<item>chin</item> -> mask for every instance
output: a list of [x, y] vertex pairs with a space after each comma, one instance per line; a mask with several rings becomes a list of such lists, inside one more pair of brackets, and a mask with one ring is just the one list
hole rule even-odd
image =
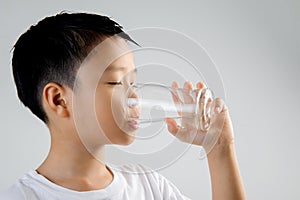
[[126, 136], [122, 138], [122, 141], [120, 141], [120, 145], [122, 145], [126, 146], [132, 144], [135, 140], [135, 134], [131, 133], [130, 135], [127, 133], [122, 133]]
[[121, 144], [119, 145], [127, 146], [133, 143], [135, 139], [130, 139], [125, 141]]
[[112, 136], [108, 138], [109, 140], [109, 144], [112, 144], [126, 146], [132, 144], [134, 142], [135, 138], [136, 131], [129, 130], [118, 130], [120, 131], [115, 131], [113, 135], [110, 135]]

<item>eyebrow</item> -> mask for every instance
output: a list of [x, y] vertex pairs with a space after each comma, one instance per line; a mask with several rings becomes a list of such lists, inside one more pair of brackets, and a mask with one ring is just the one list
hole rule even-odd
[[[120, 66], [122, 67], [109, 66], [108, 69], [107, 67], [105, 71], [123, 71], [127, 69], [127, 67], [124, 67]], [[137, 74], [137, 68], [133, 68], [135, 69], [131, 72], [135, 72], [133, 73]]]

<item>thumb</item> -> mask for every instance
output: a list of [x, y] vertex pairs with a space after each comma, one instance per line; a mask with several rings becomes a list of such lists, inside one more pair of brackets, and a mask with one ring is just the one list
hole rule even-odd
[[165, 120], [166, 124], [167, 122], [168, 130], [172, 135], [176, 136], [177, 133], [180, 128], [177, 124], [175, 120], [171, 118], [166, 118]]

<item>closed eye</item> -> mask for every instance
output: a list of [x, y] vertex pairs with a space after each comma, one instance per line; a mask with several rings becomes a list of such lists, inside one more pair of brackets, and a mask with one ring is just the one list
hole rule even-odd
[[122, 85], [122, 82], [108, 82], [109, 85]]
[[[123, 85], [123, 83], [121, 82], [109, 82], [106, 84], [113, 85]], [[130, 85], [135, 85], [135, 82], [131, 82]]]

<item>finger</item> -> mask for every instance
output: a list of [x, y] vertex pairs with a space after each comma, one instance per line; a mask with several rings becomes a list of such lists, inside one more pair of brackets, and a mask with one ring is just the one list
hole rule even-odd
[[220, 121], [224, 120], [224, 116], [228, 115], [228, 110], [224, 102], [221, 98], [217, 98], [213, 100], [211, 109], [211, 122], [210, 120], [211, 126], [210, 130], [211, 129], [217, 128], [221, 124]]
[[184, 103], [186, 104], [190, 104], [194, 103], [194, 100], [191, 94], [191, 92], [193, 89], [192, 83], [190, 82], [185, 82], [183, 88], [183, 93]]
[[196, 144], [198, 145], [202, 144], [203, 141], [205, 137], [205, 134], [199, 133], [193, 128], [185, 127], [178, 125], [174, 119], [170, 118], [166, 118], [165, 120], [168, 126], [168, 131], [174, 136], [181, 141], [184, 142], [192, 144]]
[[[182, 93], [184, 101], [183, 108], [181, 124], [181, 126], [185, 127], [192, 126], [190, 125], [194, 123], [193, 117], [194, 113], [193, 114], [194, 109], [193, 107], [195, 104], [196, 99], [195, 98], [195, 94], [193, 91], [193, 86], [191, 82], [185, 82], [183, 86]], [[192, 107], [192, 111], [191, 109]]]
[[197, 97], [201, 89], [206, 88], [206, 85], [202, 82], [198, 82], [196, 85], [196, 95]]
[[228, 111], [227, 110], [227, 107], [224, 102], [221, 98], [216, 98], [213, 103], [213, 112], [214, 114], [218, 114], [224, 112]]
[[223, 100], [219, 98], [216, 98], [213, 103], [213, 107], [212, 107], [214, 114], [212, 122], [207, 134], [203, 143], [203, 146], [208, 154], [212, 149], [216, 143], [216, 142], [220, 143], [224, 142], [228, 144], [233, 142], [234, 138], [233, 133], [232, 126], [229, 114], [228, 109]]
[[165, 121], [167, 123], [168, 129], [169, 132], [176, 137], [176, 135], [178, 131], [180, 128], [177, 124], [175, 120], [171, 118], [166, 118]]
[[203, 82], [199, 82], [196, 84], [196, 88], [199, 89], [206, 88], [206, 86]]
[[182, 100], [180, 99], [180, 95], [179, 95], [177, 90], [179, 86], [179, 85], [175, 80], [172, 84], [172, 91], [171, 89], [172, 98], [175, 104], [175, 106], [177, 109], [178, 114], [181, 116], [180, 107], [181, 104], [182, 106]]
[[178, 82], [174, 81], [172, 84], [172, 87], [177, 89], [179, 86]]
[[172, 84], [172, 88], [173, 90], [171, 92], [173, 100], [175, 103], [180, 103], [181, 102], [180, 97], [178, 94], [177, 90], [179, 86], [179, 85], [175, 80]]

